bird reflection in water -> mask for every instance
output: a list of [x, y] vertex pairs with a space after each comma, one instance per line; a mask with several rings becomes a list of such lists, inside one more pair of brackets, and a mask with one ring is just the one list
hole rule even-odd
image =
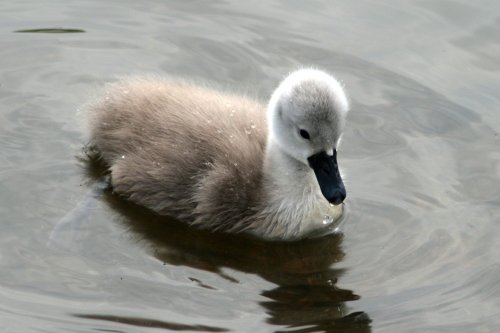
[[[283, 331], [300, 333], [313, 332], [370, 332], [370, 319], [365, 312], [350, 312], [346, 303], [360, 298], [351, 291], [338, 288], [336, 284], [338, 278], [343, 274], [343, 270], [334, 267], [344, 256], [341, 246], [343, 236], [339, 233], [334, 233], [315, 238], [305, 239], [298, 241], [267, 241], [240, 235], [217, 233], [195, 229], [170, 218], [159, 216], [146, 209], [133, 204], [118, 197], [107, 191], [103, 198], [112, 209], [120, 213], [120, 219], [134, 235], [150, 244], [154, 255], [163, 262], [174, 265], [182, 265], [213, 272], [233, 282], [239, 282], [223, 272], [222, 268], [231, 268], [242, 272], [255, 274], [277, 285], [274, 289], [262, 291], [261, 295], [268, 299], [259, 303], [269, 315], [268, 323], [279, 327], [283, 327]], [[88, 171], [90, 175], [103, 174], [89, 167]]]

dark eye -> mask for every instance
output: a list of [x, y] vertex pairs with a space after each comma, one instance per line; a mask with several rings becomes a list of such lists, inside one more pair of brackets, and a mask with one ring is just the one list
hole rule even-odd
[[300, 129], [299, 132], [300, 136], [305, 139], [308, 140], [310, 139], [310, 135], [309, 134], [306, 130], [302, 129]]

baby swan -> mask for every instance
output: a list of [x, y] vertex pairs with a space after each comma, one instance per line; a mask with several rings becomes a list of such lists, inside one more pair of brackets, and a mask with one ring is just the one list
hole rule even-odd
[[346, 193], [337, 165], [337, 150], [348, 110], [348, 101], [340, 84], [330, 74], [314, 69], [301, 69], [292, 73], [282, 81], [272, 95], [267, 107], [247, 98], [223, 93], [183, 82], [176, 82], [150, 77], [128, 79], [109, 85], [103, 97], [89, 106], [89, 119], [92, 143], [98, 150], [101, 158], [109, 167], [114, 192], [162, 215], [169, 215], [202, 228], [232, 232], [248, 232], [267, 239], [293, 239], [302, 237], [341, 216]]

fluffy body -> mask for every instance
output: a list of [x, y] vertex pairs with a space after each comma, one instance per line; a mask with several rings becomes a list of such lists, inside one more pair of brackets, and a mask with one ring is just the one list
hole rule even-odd
[[[202, 228], [232, 232], [249, 232], [265, 238], [293, 239], [301, 237], [313, 230], [322, 227], [325, 214], [334, 220], [342, 214], [342, 206], [331, 206], [322, 195], [312, 169], [308, 166], [307, 157], [320, 150], [333, 151], [338, 145], [348, 105], [340, 85], [330, 76], [318, 70], [299, 70], [284, 80], [271, 97], [268, 108], [256, 101], [183, 82], [171, 81], [153, 77], [129, 78], [108, 86], [103, 96], [89, 107], [89, 120], [92, 142], [111, 171], [111, 181], [114, 192], [162, 215], [169, 215]], [[313, 137], [306, 143], [298, 134], [298, 127], [306, 127]]]

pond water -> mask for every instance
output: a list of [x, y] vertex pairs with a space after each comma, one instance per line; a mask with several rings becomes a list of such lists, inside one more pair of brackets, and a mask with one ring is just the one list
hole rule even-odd
[[[499, 332], [500, 323], [500, 2], [486, 0], [474, 3], [463, 0], [419, 1], [269, 1], [265, 2], [207, 1], [46, 1], [1, 2], [0, 13], [0, 322], [3, 332], [401, 332]], [[353, 104], [339, 157], [349, 195], [340, 234], [292, 243], [265, 242], [192, 230], [177, 222], [160, 219], [107, 193], [101, 197], [91, 191], [97, 173], [78, 157], [88, 139], [79, 110], [103, 84], [125, 74], [156, 73], [186, 77], [266, 100], [279, 80], [290, 71], [302, 65], [314, 65], [334, 73], [344, 84]]]

